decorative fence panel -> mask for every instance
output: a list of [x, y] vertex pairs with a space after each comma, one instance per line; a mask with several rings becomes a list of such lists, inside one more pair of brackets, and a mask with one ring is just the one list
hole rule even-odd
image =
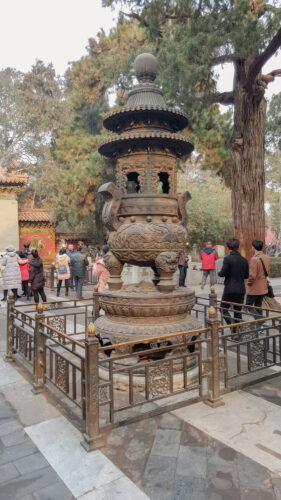
[[[143, 340], [124, 343], [100, 349], [99, 364], [99, 395], [101, 407], [107, 407], [107, 416], [103, 410], [101, 416], [102, 425], [115, 423], [121, 420], [132, 420], [132, 409], [136, 410], [141, 407], [141, 419], [145, 411], [145, 404], [149, 403], [148, 407], [160, 400], [169, 398], [169, 409], [187, 404], [187, 400], [201, 400], [208, 397], [208, 389], [207, 379], [210, 374], [206, 369], [210, 350], [207, 345], [211, 342], [209, 334], [210, 330], [206, 328], [187, 332], [146, 339], [144, 348]], [[139, 418], [139, 411], [134, 411], [134, 419]], [[114, 350], [114, 357], [108, 357], [107, 353]], [[184, 398], [171, 398], [184, 394]], [[157, 413], [157, 404], [153, 405]]]
[[85, 344], [65, 334], [59, 330], [42, 321], [41, 320], [39, 328], [39, 333], [44, 339], [43, 343], [44, 355], [44, 374], [46, 379], [62, 392], [78, 406], [82, 409], [82, 417], [85, 419]]

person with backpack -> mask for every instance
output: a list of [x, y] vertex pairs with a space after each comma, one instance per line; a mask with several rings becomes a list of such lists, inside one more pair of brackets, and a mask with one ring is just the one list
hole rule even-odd
[[263, 242], [260, 240], [254, 240], [252, 243], [252, 248], [254, 254], [250, 261], [249, 272], [249, 278], [247, 284], [247, 290], [246, 305], [251, 305], [255, 306], [255, 309], [249, 308], [255, 319], [263, 317], [261, 308], [264, 295], [267, 295], [268, 291], [268, 285], [267, 278], [269, 274], [270, 268], [270, 261], [269, 257], [262, 252], [263, 246]]
[[69, 266], [70, 262], [70, 258], [67, 254], [66, 248], [62, 248], [59, 250], [59, 254], [56, 259], [56, 263], [58, 276], [57, 291], [57, 297], [61, 296], [60, 295], [60, 291], [62, 284], [63, 279], [65, 282], [65, 295], [67, 298], [69, 289], [70, 268]]

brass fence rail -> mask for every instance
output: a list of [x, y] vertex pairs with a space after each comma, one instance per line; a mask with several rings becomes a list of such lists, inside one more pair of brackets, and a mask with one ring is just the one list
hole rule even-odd
[[[221, 396], [238, 385], [249, 374], [281, 364], [281, 314], [268, 309], [260, 319], [252, 319], [251, 307], [242, 307], [241, 322], [233, 317], [233, 324], [223, 325], [223, 305], [212, 290], [209, 297], [197, 297], [192, 313], [203, 323], [204, 327], [196, 330], [180, 332], [101, 347], [92, 322], [99, 314], [98, 292], [90, 299], [55, 301], [48, 303], [45, 310], [41, 304], [35, 311], [29, 304], [15, 308], [13, 293], [8, 295], [6, 360], [11, 361], [20, 355], [32, 369], [34, 381], [32, 390], [37, 394], [52, 385], [81, 409], [81, 415], [85, 422], [85, 434], [81, 444], [89, 451], [100, 446], [103, 440], [103, 431], [109, 427], [127, 423], [200, 401], [214, 407], [224, 404]], [[232, 310], [236, 304], [230, 303]]]

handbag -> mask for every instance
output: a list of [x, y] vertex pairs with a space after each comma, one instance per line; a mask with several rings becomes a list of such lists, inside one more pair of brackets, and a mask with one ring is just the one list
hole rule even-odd
[[65, 265], [62, 265], [58, 266], [58, 274], [67, 274], [67, 267]]
[[[268, 279], [267, 280], [267, 284], [268, 290], [267, 294], [264, 294], [270, 298], [274, 298], [275, 294], [274, 296], [273, 288], [270, 283]], [[263, 270], [266, 277], [267, 278], [268, 278], [268, 274], [265, 267], [263, 260], [259, 257], [258, 257], [261, 262], [262, 266], [263, 266]]]

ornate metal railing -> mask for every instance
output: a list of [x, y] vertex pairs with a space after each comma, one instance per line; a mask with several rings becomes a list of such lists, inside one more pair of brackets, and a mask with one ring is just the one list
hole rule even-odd
[[82, 417], [85, 418], [85, 344], [74, 338], [51, 326], [39, 318], [38, 341], [41, 347], [36, 350], [35, 363], [35, 373], [38, 372], [38, 379], [35, 383], [37, 388], [41, 388], [40, 381], [44, 378], [51, 383], [73, 402], [82, 409]]
[[235, 331], [227, 333], [228, 325], [219, 326], [219, 342], [222, 352], [221, 351], [222, 366], [221, 371], [224, 375], [224, 386], [226, 390], [232, 387], [239, 387], [231, 385], [233, 380], [240, 378], [240, 386], [245, 375], [280, 364], [281, 362], [281, 314], [277, 315], [250, 321], [243, 321], [230, 328]]
[[[209, 328], [201, 329], [153, 338], [142, 340], [113, 345], [100, 349], [100, 357], [99, 361], [100, 373], [99, 392], [100, 406], [108, 406], [107, 422], [114, 425], [118, 415], [124, 413], [126, 418], [127, 410], [141, 406], [144, 413], [145, 409], [145, 403], [151, 403], [171, 396], [189, 393], [193, 400], [207, 398], [207, 384], [203, 384], [208, 374], [206, 367], [208, 347], [210, 340], [208, 336]], [[186, 399], [172, 404], [171, 409], [186, 403]], [[119, 388], [123, 393], [123, 397], [116, 398], [115, 390]], [[114, 351], [114, 357], [107, 357], [108, 351]], [[103, 422], [106, 417], [103, 413]]]
[[244, 384], [245, 376], [281, 363], [281, 315], [269, 310], [264, 317], [257, 320], [251, 319], [251, 307], [242, 307], [242, 319], [247, 321], [234, 322], [229, 325], [223, 325], [219, 318], [223, 316], [223, 306], [212, 290], [208, 298], [198, 296], [193, 312], [204, 324], [204, 328], [101, 347], [95, 333], [95, 327], [91, 320], [99, 315], [98, 293], [94, 293], [93, 299], [60, 301], [49, 303], [44, 311], [42, 304], [36, 311], [29, 304], [16, 308], [12, 294], [8, 297], [6, 361], [10, 361], [19, 354], [32, 367], [35, 393], [43, 391], [46, 386], [55, 387], [81, 409], [86, 428], [83, 445], [88, 451], [101, 445], [103, 429], [143, 418], [148, 415], [154, 415], [202, 400], [213, 407], [223, 404], [222, 395]]
[[36, 322], [35, 317], [29, 314], [15, 308], [11, 308], [11, 304], [8, 304], [9, 313], [10, 321], [11, 336], [9, 338], [10, 342], [9, 351], [17, 352], [20, 355], [29, 363], [32, 365], [34, 360], [34, 331]]

